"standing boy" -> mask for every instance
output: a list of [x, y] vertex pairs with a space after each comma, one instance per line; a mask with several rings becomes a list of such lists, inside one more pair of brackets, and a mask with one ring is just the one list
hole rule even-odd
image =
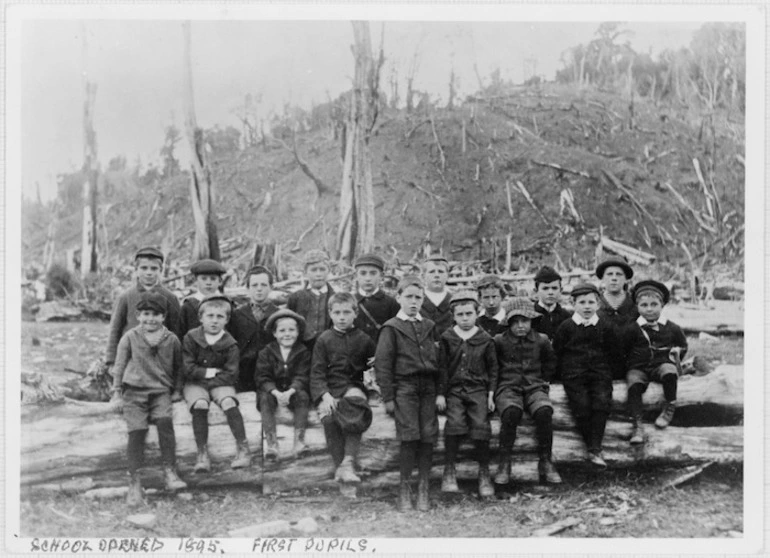
[[259, 352], [274, 339], [270, 329], [266, 327], [268, 319], [279, 309], [269, 298], [273, 282], [273, 275], [265, 266], [253, 266], [246, 274], [245, 281], [250, 299], [235, 310], [228, 325], [228, 329], [237, 342], [239, 350], [239, 370], [236, 388], [238, 392], [257, 390], [255, 382], [255, 368]]
[[257, 388], [257, 408], [261, 414], [263, 431], [266, 442], [265, 458], [272, 460], [278, 458], [278, 450], [275, 414], [279, 405], [287, 407], [294, 414], [294, 441], [293, 452], [296, 457], [302, 457], [308, 453], [305, 438], [310, 403], [309, 380], [311, 361], [311, 354], [299, 339], [304, 329], [305, 322], [303, 318], [291, 310], [283, 309], [275, 312], [267, 320], [266, 329], [271, 332], [274, 340], [259, 352], [256, 366], [255, 381]]
[[497, 389], [494, 402], [501, 418], [500, 445], [500, 460], [494, 483], [503, 485], [510, 483], [512, 449], [515, 441], [517, 428], [526, 409], [535, 422], [539, 458], [538, 469], [540, 483], [558, 484], [562, 481], [552, 461], [553, 428], [552, 423], [553, 408], [549, 396], [549, 384], [556, 367], [556, 357], [550, 342], [546, 336], [533, 330], [532, 321], [539, 315], [534, 309], [530, 300], [524, 297], [518, 297], [511, 300], [507, 316], [509, 329], [495, 337], [494, 342], [500, 369]]
[[478, 314], [478, 300], [475, 292], [465, 291], [454, 294], [451, 303], [455, 325], [442, 334], [439, 345], [439, 379], [437, 405], [439, 411], [446, 410], [447, 420], [444, 428], [446, 459], [441, 488], [442, 492], [459, 492], [456, 478], [455, 463], [461, 439], [468, 434], [473, 441], [479, 466], [478, 475], [478, 492], [483, 499], [495, 496], [489, 472], [491, 428], [487, 414], [494, 411], [493, 395], [496, 388], [498, 368], [494, 342], [488, 333], [476, 325]]
[[354, 296], [349, 293], [333, 293], [330, 298], [328, 310], [333, 326], [320, 334], [314, 346], [310, 378], [310, 388], [312, 401], [317, 403], [327, 443], [335, 468], [335, 480], [345, 483], [361, 481], [354, 471], [362, 434], [371, 424], [372, 416], [363, 382], [363, 374], [375, 352], [375, 345], [370, 337], [354, 326], [358, 306]]
[[575, 311], [571, 319], [563, 322], [556, 331], [553, 344], [557, 357], [557, 366], [577, 428], [586, 445], [588, 461], [599, 468], [607, 468], [602, 453], [602, 443], [612, 401], [612, 379], [621, 365], [618, 340], [613, 326], [597, 315], [600, 295], [598, 289], [591, 283], [579, 283], [571, 291]]
[[306, 287], [292, 293], [288, 298], [287, 307], [301, 315], [307, 321], [303, 341], [308, 348], [312, 352], [315, 341], [320, 334], [331, 326], [328, 310], [329, 301], [334, 292], [333, 288], [327, 282], [330, 270], [329, 259], [325, 252], [321, 250], [309, 250], [304, 257], [304, 272], [307, 282]]
[[502, 307], [503, 299], [505, 294], [503, 282], [497, 275], [491, 274], [482, 277], [477, 284], [477, 291], [483, 312], [478, 318], [477, 324], [491, 336], [493, 336], [505, 330], [506, 310]]
[[669, 291], [662, 283], [652, 280], [638, 282], [631, 293], [640, 315], [629, 331], [629, 352], [627, 360], [628, 407], [633, 423], [633, 427], [630, 442], [634, 444], [644, 444], [644, 432], [642, 424], [642, 396], [651, 380], [662, 384], [665, 401], [661, 412], [654, 423], [657, 428], [665, 428], [669, 425], [674, 415], [676, 402], [679, 371], [678, 365], [686, 353], [688, 346], [684, 333], [677, 324], [661, 316], [663, 306], [669, 302]]
[[438, 339], [434, 322], [419, 313], [423, 303], [424, 289], [421, 279], [413, 275], [405, 275], [399, 283], [397, 299], [400, 309], [396, 317], [386, 322], [380, 332], [375, 359], [375, 372], [387, 413], [395, 418], [397, 434], [400, 441], [400, 472], [399, 511], [407, 511], [414, 508], [411, 501], [410, 479], [416, 459], [418, 462], [418, 484], [417, 507], [421, 512], [430, 510], [429, 482], [433, 450], [438, 434], [438, 424], [436, 408], [438, 371], [436, 343]]
[[396, 315], [400, 307], [394, 298], [382, 291], [380, 287], [385, 266], [384, 260], [376, 254], [365, 254], [356, 259], [354, 264], [356, 275], [357, 290], [356, 295], [359, 310], [355, 320], [355, 327], [369, 335], [376, 344], [380, 328], [385, 322]]
[[632, 268], [623, 257], [609, 256], [598, 265], [595, 272], [596, 276], [602, 281], [603, 294], [600, 298], [598, 314], [615, 325], [617, 330], [623, 329], [637, 319], [639, 315], [634, 302], [628, 292], [628, 284], [634, 273]]
[[167, 312], [167, 299], [158, 292], [148, 291], [139, 295], [134, 318], [139, 325], [127, 331], [118, 343], [113, 371], [113, 389], [112, 404], [116, 411], [122, 410], [128, 431], [128, 465], [130, 480], [127, 502], [131, 507], [142, 503], [143, 496], [138, 470], [142, 466], [146, 436], [150, 422], [156, 425], [164, 470], [166, 490], [180, 490], [187, 486], [178, 476], [176, 470], [175, 439], [172, 414], [172, 400], [180, 400], [182, 355], [178, 338], [163, 325]]
[[424, 265], [425, 288], [422, 305], [420, 312], [422, 316], [432, 321], [435, 325], [437, 335], [441, 335], [444, 331], [452, 326], [452, 314], [450, 306], [451, 294], [446, 287], [449, 265], [447, 259], [440, 255], [435, 255], [428, 258]]
[[106, 365], [111, 366], [115, 361], [116, 350], [120, 339], [125, 332], [139, 325], [136, 307], [143, 293], [153, 291], [163, 296], [167, 303], [164, 324], [167, 329], [178, 336], [179, 324], [180, 306], [176, 296], [167, 289], [163, 287], [160, 281], [164, 257], [162, 252], [154, 247], [145, 247], [137, 251], [134, 257], [136, 284], [122, 293], [117, 300], [111, 317], [110, 330], [105, 358]]
[[197, 262], [190, 267], [190, 271], [195, 277], [196, 292], [185, 298], [181, 306], [180, 319], [180, 338], [183, 338], [188, 331], [199, 326], [198, 309], [201, 301], [208, 296], [220, 293], [223, 282], [223, 277], [226, 273], [226, 269], [219, 262], [209, 259], [204, 259]]
[[545, 334], [551, 342], [560, 324], [570, 318], [571, 314], [560, 305], [562, 290], [562, 276], [549, 266], [542, 266], [534, 277], [535, 287], [535, 294], [537, 298], [534, 309], [539, 315], [532, 319], [532, 328], [537, 332]]
[[182, 343], [185, 383], [183, 393], [192, 415], [192, 426], [198, 452], [194, 471], [206, 471], [210, 470], [210, 460], [207, 449], [208, 433], [208, 414], [211, 401], [215, 402], [224, 412], [229, 426], [237, 444], [236, 455], [231, 464], [232, 469], [248, 467], [251, 461], [242, 416], [239, 410], [235, 387], [238, 371], [239, 353], [236, 341], [225, 329], [230, 317], [232, 302], [224, 295], [211, 295], [202, 301], [199, 307], [199, 317], [201, 325], [186, 334]]

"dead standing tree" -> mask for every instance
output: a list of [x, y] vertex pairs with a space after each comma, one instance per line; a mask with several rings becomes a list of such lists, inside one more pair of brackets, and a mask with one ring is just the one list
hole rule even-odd
[[97, 86], [88, 80], [87, 63], [87, 30], [83, 25], [83, 55], [84, 69], [83, 73], [84, 103], [83, 121], [84, 125], [84, 155], [83, 174], [85, 178], [84, 189], [84, 197], [86, 202], [83, 213], [83, 224], [81, 270], [81, 276], [97, 270], [97, 195], [99, 172], [98, 168], [96, 135], [93, 125], [94, 104]]
[[190, 22], [186, 20], [183, 24], [184, 46], [184, 90], [185, 112], [185, 126], [191, 152], [191, 164], [192, 170], [190, 182], [190, 189], [193, 215], [195, 224], [195, 231], [192, 257], [196, 260], [208, 258], [219, 260], [221, 256], [220, 252], [214, 211], [212, 206], [214, 197], [210, 174], [206, 159], [203, 134], [203, 130], [198, 127], [195, 112], [193, 90], [191, 54], [191, 37]]
[[372, 56], [371, 36], [368, 22], [353, 21], [352, 23], [354, 35], [354, 44], [352, 48], [355, 64], [353, 89], [350, 101], [348, 120], [345, 125], [345, 145], [340, 206], [340, 220], [337, 239], [338, 256], [340, 260], [352, 261], [356, 253], [371, 251], [374, 245], [374, 231], [375, 225], [371, 162], [369, 147], [370, 136], [378, 115], [379, 89], [379, 77], [381, 68], [384, 62], [382, 43], [377, 61]]

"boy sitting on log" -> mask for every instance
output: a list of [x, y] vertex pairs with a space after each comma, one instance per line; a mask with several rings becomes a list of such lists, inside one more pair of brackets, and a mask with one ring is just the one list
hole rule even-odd
[[544, 334], [534, 331], [532, 327], [532, 320], [538, 316], [530, 300], [524, 297], [518, 297], [511, 300], [507, 316], [508, 330], [496, 336], [494, 340], [496, 355], [500, 369], [494, 403], [501, 416], [500, 447], [500, 460], [495, 480], [496, 484], [504, 485], [510, 483], [512, 449], [516, 438], [516, 431], [526, 409], [535, 422], [539, 458], [538, 469], [540, 484], [559, 484], [563, 481], [552, 462], [553, 428], [552, 424], [553, 408], [549, 396], [549, 383], [556, 367], [556, 356], [549, 340]]
[[305, 320], [299, 314], [287, 309], [282, 309], [272, 314], [267, 320], [265, 328], [272, 333], [274, 340], [259, 352], [256, 365], [255, 382], [257, 389], [257, 408], [261, 415], [263, 433], [266, 441], [265, 459], [276, 459], [278, 455], [275, 414], [279, 405], [286, 407], [292, 411], [294, 416], [294, 441], [293, 452], [296, 457], [302, 457], [308, 453], [305, 438], [310, 403], [309, 382], [311, 355], [300, 339], [304, 330]]
[[506, 330], [505, 318], [506, 312], [502, 305], [505, 296], [505, 292], [502, 280], [496, 275], [490, 274], [482, 277], [478, 282], [476, 287], [480, 303], [484, 311], [478, 318], [477, 324], [492, 337]]
[[239, 410], [235, 387], [238, 373], [239, 351], [235, 339], [224, 329], [230, 318], [232, 303], [226, 295], [216, 294], [203, 299], [199, 307], [199, 317], [201, 325], [186, 333], [182, 345], [185, 382], [183, 392], [192, 415], [192, 426], [197, 448], [197, 456], [194, 468], [196, 472], [210, 470], [210, 460], [207, 449], [208, 435], [208, 412], [212, 400], [224, 411], [229, 426], [236, 441], [236, 455], [231, 464], [231, 468], [242, 468], [250, 466], [250, 455], [242, 416]]
[[440, 412], [446, 409], [447, 419], [444, 430], [446, 458], [441, 488], [442, 492], [459, 492], [456, 478], [455, 463], [461, 439], [468, 434], [473, 441], [479, 466], [478, 475], [478, 491], [482, 498], [493, 497], [494, 493], [489, 470], [491, 428], [487, 413], [494, 411], [493, 395], [497, 384], [498, 367], [494, 343], [489, 334], [476, 325], [478, 313], [478, 301], [476, 293], [471, 290], [454, 294], [451, 303], [455, 325], [442, 334], [439, 344], [439, 379], [437, 407]]
[[317, 404], [327, 443], [335, 468], [334, 480], [344, 483], [358, 483], [360, 479], [355, 471], [362, 434], [371, 425], [372, 416], [363, 382], [363, 375], [375, 353], [375, 342], [366, 334], [354, 326], [358, 305], [352, 293], [333, 293], [329, 300], [328, 310], [333, 326], [319, 335], [313, 350], [310, 380], [311, 399]]
[[655, 422], [655, 426], [662, 429], [669, 425], [674, 415], [677, 395], [677, 385], [681, 360], [684, 356], [688, 347], [686, 337], [678, 325], [660, 316], [663, 308], [669, 301], [669, 291], [663, 284], [653, 280], [645, 280], [638, 283], [632, 291], [632, 297], [640, 314], [629, 334], [629, 353], [627, 357], [628, 372], [626, 376], [628, 387], [627, 405], [633, 422], [632, 434], [630, 440], [630, 444], [643, 444], [645, 436], [642, 421], [642, 396], [651, 380], [662, 384], [665, 399], [662, 410]]
[[185, 298], [181, 306], [180, 319], [180, 334], [182, 338], [189, 331], [200, 325], [198, 310], [200, 303], [205, 297], [220, 293], [223, 282], [223, 277], [226, 273], [224, 266], [215, 260], [203, 259], [190, 266], [190, 272], [194, 275], [196, 292]]
[[113, 370], [113, 387], [112, 406], [118, 412], [122, 411], [128, 430], [128, 465], [130, 480], [127, 502], [130, 506], [140, 505], [144, 501], [138, 469], [142, 466], [148, 424], [153, 423], [157, 426], [159, 444], [164, 467], [166, 490], [178, 490], [188, 487], [176, 473], [175, 438], [172, 414], [172, 398], [180, 401], [182, 354], [178, 338], [163, 325], [167, 312], [167, 300], [162, 294], [150, 291], [142, 293], [136, 307], [136, 321], [140, 324], [129, 330], [118, 342], [116, 361]]

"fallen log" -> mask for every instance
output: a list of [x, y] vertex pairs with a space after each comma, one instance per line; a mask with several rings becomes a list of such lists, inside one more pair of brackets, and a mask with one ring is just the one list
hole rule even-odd
[[[742, 366], [722, 366], [710, 375], [681, 380], [676, 414], [672, 428], [662, 431], [650, 430], [650, 441], [640, 454], [629, 452], [630, 425], [624, 414], [625, 386], [621, 381], [615, 384], [613, 414], [607, 426], [606, 446], [608, 458], [620, 467], [638, 462], [742, 461], [743, 370]], [[21, 481], [23, 485], [59, 482], [81, 476], [123, 479], [125, 468], [125, 424], [120, 416], [106, 411], [104, 403], [80, 403], [37, 407], [37, 412], [25, 412], [21, 422]], [[248, 472], [230, 470], [229, 462], [235, 452], [235, 444], [223, 413], [215, 408], [210, 411], [209, 449], [214, 463], [214, 475], [193, 476], [193, 485], [254, 483], [261, 479], [261, 423], [253, 392], [238, 394], [249, 443], [255, 454], [254, 468]], [[299, 467], [303, 475], [308, 471], [310, 481], [323, 479], [329, 464], [323, 432], [315, 412], [311, 412], [311, 422], [305, 438], [312, 454], [300, 460], [289, 459], [292, 441], [292, 428], [283, 420], [278, 429], [281, 460], [265, 469], [265, 482], [279, 486], [283, 478], [294, 482], [301, 477], [294, 474], [292, 467]], [[385, 415], [382, 404], [373, 404], [374, 423], [364, 436], [360, 462], [365, 468], [374, 471], [397, 471], [397, 444], [393, 420]], [[583, 459], [582, 443], [574, 431], [562, 386], [553, 384], [550, 395], [554, 404], [555, 452], [559, 461], [577, 462]], [[196, 449], [192, 433], [191, 417], [184, 401], [174, 404], [174, 421], [181, 472], [188, 473], [194, 461]], [[532, 424], [525, 421], [520, 430], [516, 447], [528, 472], [534, 466], [536, 444]], [[651, 385], [644, 398], [648, 416], [653, 419], [659, 408], [661, 393], [659, 386]], [[159, 459], [156, 430], [151, 429], [148, 439], [147, 463], [157, 465]], [[443, 447], [439, 441], [436, 462], [441, 464]], [[492, 420], [495, 437], [499, 430], [499, 420]], [[714, 423], [724, 425], [715, 427], [691, 426]], [[716, 416], [718, 420], [706, 420], [704, 416]], [[439, 417], [442, 428], [445, 417]]]

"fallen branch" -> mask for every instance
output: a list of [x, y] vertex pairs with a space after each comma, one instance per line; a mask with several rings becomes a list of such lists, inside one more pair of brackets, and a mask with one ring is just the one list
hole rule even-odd
[[405, 134], [405, 138], [406, 140], [410, 139], [414, 132], [418, 129], [423, 125], [431, 121], [427, 119], [421, 121], [412, 128]]
[[440, 196], [425, 189], [418, 185], [412, 181], [405, 181], [406, 184], [413, 187], [429, 196], [433, 197], [441, 201], [442, 199]]
[[446, 163], [446, 158], [437, 133], [434, 120], [432, 115], [429, 120], [431, 125], [432, 133], [439, 152], [441, 164], [441, 169], [442, 173], [445, 169]]
[[654, 225], [659, 236], [663, 240], [665, 239], [665, 235], [655, 219], [649, 212], [620, 181], [612, 172], [603, 168], [602, 172], [610, 181], [612, 185], [629, 198], [635, 208], [642, 214], [648, 218], [650, 222]]
[[513, 209], [511, 192], [511, 188], [510, 184], [508, 180], [506, 180], [506, 190], [508, 210], [509, 214], [511, 218], [514, 218], [514, 213]]
[[527, 201], [547, 226], [551, 224], [539, 208], [535, 205], [534, 201], [529, 193], [525, 187], [520, 181], [516, 181], [517, 186]]
[[664, 182], [663, 185], [676, 197], [680, 204], [684, 206], [693, 216], [701, 228], [713, 234], [717, 233], [716, 229], [705, 222], [700, 215], [700, 213], [690, 206], [681, 194], [668, 182]]
[[533, 159], [531, 162], [539, 166], [548, 167], [559, 171], [568, 173], [583, 177], [590, 179], [594, 178], [587, 173], [583, 171], [578, 171], [563, 167], [557, 164], [537, 161]]
[[693, 158], [692, 162], [699, 182], [702, 188], [703, 193], [706, 200], [706, 203], [709, 216], [714, 220], [717, 218], [716, 213], [716, 200], [706, 184], [706, 183], [701, 170], [699, 161], [697, 158]]
[[572, 527], [580, 524], [581, 522], [578, 518], [570, 517], [556, 522], [548, 526], [536, 530], [532, 532], [532, 537], [545, 537], [553, 535]]
[[333, 192], [333, 189], [326, 185], [321, 179], [316, 176], [305, 162], [301, 158], [297, 150], [296, 133], [293, 133], [292, 137], [293, 139], [293, 143], [291, 147], [281, 140], [276, 138], [277, 141], [287, 150], [293, 154], [295, 161], [305, 175], [311, 179], [317, 188], [317, 192], [319, 197], [325, 193], [329, 193]]
[[678, 475], [664, 484], [664, 488], [676, 487], [690, 480], [699, 475], [708, 467], [714, 463], [710, 461], [702, 465], [696, 465], [685, 468], [685, 473]]
[[600, 240], [601, 245], [608, 250], [618, 255], [624, 256], [632, 263], [638, 263], [642, 265], [649, 265], [656, 260], [656, 256], [642, 251], [606, 237], [602, 236]]
[[322, 220], [324, 216], [320, 216], [307, 230], [303, 231], [297, 240], [294, 247], [290, 249], [290, 252], [295, 252], [301, 250], [301, 244], [304, 239]]

